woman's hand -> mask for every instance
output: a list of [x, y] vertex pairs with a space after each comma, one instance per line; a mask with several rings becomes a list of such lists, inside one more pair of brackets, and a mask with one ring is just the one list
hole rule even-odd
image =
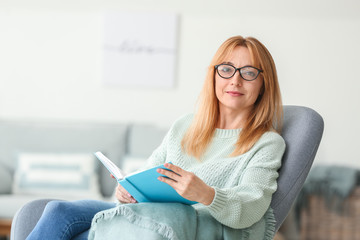
[[117, 187], [116, 186], [116, 191], [115, 195], [118, 201], [122, 203], [137, 203], [137, 201], [122, 187], [119, 183]]
[[[115, 195], [118, 201], [122, 203], [137, 203], [137, 201], [122, 187], [119, 183], [118, 186], [117, 185]], [[109, 175], [113, 178], [116, 178], [111, 174]]]
[[212, 202], [215, 195], [215, 190], [209, 186], [193, 173], [184, 170], [179, 167], [169, 163], [165, 163], [164, 166], [173, 171], [167, 171], [169, 170], [158, 168], [157, 172], [166, 176], [170, 178], [162, 177], [157, 178], [161, 181], [166, 183], [175, 189], [177, 193], [178, 193], [183, 197], [191, 201], [196, 201], [205, 205], [210, 205]]

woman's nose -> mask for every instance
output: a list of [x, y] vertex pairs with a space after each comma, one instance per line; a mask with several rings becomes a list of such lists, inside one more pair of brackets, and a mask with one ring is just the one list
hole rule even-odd
[[236, 71], [236, 72], [232, 78], [231, 79], [231, 84], [234, 85], [240, 85], [238, 86], [242, 85], [242, 82], [243, 80], [241, 76], [239, 71]]

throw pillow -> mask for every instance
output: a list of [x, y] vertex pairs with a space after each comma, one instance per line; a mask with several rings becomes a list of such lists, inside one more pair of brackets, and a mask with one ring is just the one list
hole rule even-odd
[[13, 186], [13, 193], [18, 194], [34, 194], [43, 196], [67, 198], [100, 198], [98, 176], [96, 171], [97, 163], [93, 155], [94, 154], [73, 154], [41, 153], [21, 153], [18, 157], [18, 165], [15, 171]]

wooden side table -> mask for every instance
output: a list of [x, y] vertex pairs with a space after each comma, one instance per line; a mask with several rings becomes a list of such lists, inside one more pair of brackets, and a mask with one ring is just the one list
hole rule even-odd
[[12, 219], [0, 219], [0, 236], [8, 236], [8, 237], [10, 236], [11, 228]]

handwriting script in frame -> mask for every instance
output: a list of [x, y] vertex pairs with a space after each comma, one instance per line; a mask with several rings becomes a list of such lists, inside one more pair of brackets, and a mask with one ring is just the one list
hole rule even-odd
[[170, 88], [174, 86], [175, 76], [177, 45], [177, 15], [165, 13], [123, 13], [108, 13], [104, 15], [103, 62], [103, 76], [105, 85], [131, 87], [151, 87]]

